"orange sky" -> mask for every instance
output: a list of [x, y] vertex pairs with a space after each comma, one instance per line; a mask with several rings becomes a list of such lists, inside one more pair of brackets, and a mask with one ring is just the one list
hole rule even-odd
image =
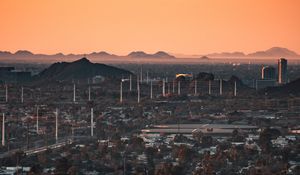
[[295, 0], [0, 0], [0, 50], [6, 50], [14, 52], [20, 49], [26, 49], [38, 53], [86, 53], [103, 50], [120, 55], [136, 50], [143, 50], [150, 53], [162, 50], [173, 53], [198, 54], [225, 51], [243, 51], [247, 53], [258, 50], [264, 50], [274, 46], [286, 47], [300, 53], [300, 0]]

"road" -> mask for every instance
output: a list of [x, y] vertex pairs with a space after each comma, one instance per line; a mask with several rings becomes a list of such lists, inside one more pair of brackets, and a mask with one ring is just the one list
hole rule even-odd
[[[22, 148], [15, 149], [5, 152], [1, 154], [0, 155], [0, 159], [10, 156], [14, 154], [19, 151], [21, 151], [25, 153], [26, 155], [30, 155], [45, 151], [48, 149], [54, 149], [59, 148], [66, 145], [71, 144], [74, 142], [73, 138], [62, 138], [58, 139], [57, 143], [46, 146], [37, 147], [33, 148], [27, 149], [27, 146], [23, 146]], [[39, 140], [34, 143], [39, 143], [42, 141], [40, 140]]]

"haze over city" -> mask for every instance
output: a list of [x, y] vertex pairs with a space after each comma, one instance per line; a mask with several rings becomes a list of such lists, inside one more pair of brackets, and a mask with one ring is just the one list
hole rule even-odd
[[0, 175], [167, 175], [300, 175], [300, 170], [300, 26], [300, 1], [292, 0], [127, 0], [0, 0], [0, 140]]

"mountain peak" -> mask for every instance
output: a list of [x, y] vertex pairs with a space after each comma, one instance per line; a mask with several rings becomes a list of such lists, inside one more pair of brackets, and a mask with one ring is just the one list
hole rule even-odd
[[174, 56], [170, 55], [166, 52], [162, 51], [159, 51], [154, 54], [149, 54], [142, 51], [135, 51], [128, 54], [129, 57], [140, 58], [175, 58]]
[[81, 79], [85, 79], [93, 77], [97, 75], [100, 75], [106, 77], [121, 77], [124, 75], [128, 75], [132, 73], [129, 71], [115, 67], [103, 64], [95, 63], [90, 62], [86, 57], [84, 57], [80, 59], [73, 62], [67, 62], [55, 63], [51, 65], [51, 66], [40, 73], [39, 76], [40, 80], [50, 79], [59, 80], [64, 80]]
[[92, 56], [112, 56], [112, 55], [104, 51], [99, 51], [101, 52], [93, 52], [89, 55]]
[[75, 62], [78, 63], [91, 63], [90, 60], [89, 60], [85, 57], [82, 58], [78, 60], [74, 61], [75, 64]]
[[17, 50], [19, 51], [15, 52], [15, 55], [18, 55], [29, 56], [33, 55], [33, 53], [29, 51], [25, 50]]
[[149, 55], [142, 51], [134, 51], [130, 53], [127, 55], [130, 57], [148, 57]]
[[153, 56], [157, 57], [170, 58], [175, 58], [175, 57], [171, 55], [166, 52], [163, 51], [160, 51], [156, 52]]
[[286, 48], [280, 47], [273, 47], [264, 51], [259, 51], [252, 53], [248, 54], [248, 56], [261, 57], [293, 57], [300, 56], [297, 53]]

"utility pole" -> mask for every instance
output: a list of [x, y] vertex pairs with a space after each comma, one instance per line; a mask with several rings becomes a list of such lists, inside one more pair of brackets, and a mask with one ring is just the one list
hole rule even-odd
[[36, 131], [38, 135], [39, 132], [39, 108], [37, 105], [36, 114]]
[[91, 108], [91, 136], [92, 138], [94, 134], [93, 130], [94, 126], [93, 117], [93, 108]]
[[194, 95], [197, 95], [197, 80], [195, 79], [194, 91]]
[[74, 82], [73, 87], [73, 102], [76, 102], [76, 86]]
[[120, 103], [124, 102], [123, 101], [123, 90], [122, 86], [123, 84], [123, 80], [121, 80], [120, 85]]
[[211, 80], [209, 80], [209, 95], [211, 95]]
[[5, 91], [6, 103], [8, 102], [8, 87], [6, 83], [5, 87]]
[[130, 85], [129, 83], [129, 89], [131, 93], [132, 89], [132, 75], [130, 73], [129, 79], [130, 83], [129, 81]]
[[21, 90], [21, 103], [25, 102], [24, 101], [24, 100], [23, 87], [22, 85]]
[[237, 94], [237, 84], [235, 80], [234, 85], [234, 95], [236, 98]]
[[137, 102], [140, 103], [140, 88], [139, 77], [137, 77], [137, 94], [138, 92], [137, 96], [138, 94], [138, 98]]
[[153, 99], [153, 83], [151, 79], [150, 84], [150, 99]]
[[178, 95], [182, 94], [181, 93], [181, 86], [180, 88], [181, 84], [179, 80], [178, 82]]
[[27, 149], [29, 149], [29, 121], [26, 122], [27, 128], [27, 133], [26, 137], [27, 143]]
[[220, 79], [220, 95], [222, 95], [223, 91], [223, 84], [222, 86], [223, 81], [224, 80]]
[[2, 121], [2, 146], [5, 146], [5, 115], [3, 112]]
[[149, 72], [147, 70], [146, 79], [147, 85], [149, 82]]
[[175, 80], [173, 80], [172, 92], [174, 95], [175, 91]]
[[164, 98], [165, 96], [165, 80], [164, 78], [162, 82], [163, 83], [162, 90], [162, 94]]
[[57, 144], [58, 138], [58, 110], [56, 107], [55, 118], [55, 138]]
[[88, 92], [88, 101], [91, 101], [91, 89], [89, 85]]

